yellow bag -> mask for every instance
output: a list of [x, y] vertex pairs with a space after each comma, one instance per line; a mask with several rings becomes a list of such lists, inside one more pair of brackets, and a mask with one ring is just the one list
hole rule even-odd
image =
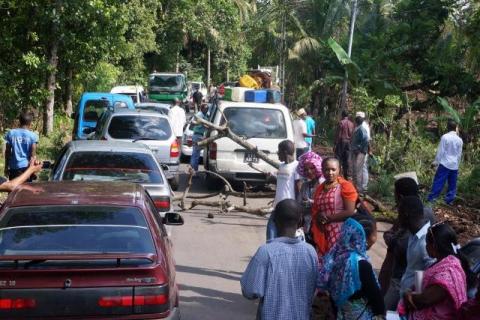
[[239, 83], [241, 87], [251, 88], [256, 89], [260, 88], [260, 86], [256, 80], [252, 77], [248, 75], [245, 75], [240, 78]]

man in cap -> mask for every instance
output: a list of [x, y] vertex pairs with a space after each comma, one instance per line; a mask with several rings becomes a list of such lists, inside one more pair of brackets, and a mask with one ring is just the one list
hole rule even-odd
[[366, 187], [368, 183], [367, 179], [367, 175], [365, 175], [364, 168], [369, 148], [369, 144], [368, 133], [363, 124], [365, 117], [365, 112], [357, 112], [356, 114], [355, 121], [356, 127], [353, 133], [351, 146], [352, 154], [353, 180], [358, 192], [363, 195], [366, 191]]
[[174, 103], [173, 105], [169, 111], [168, 116], [172, 126], [172, 129], [177, 139], [177, 143], [180, 148], [181, 144], [183, 133], [183, 129], [185, 125], [186, 121], [186, 115], [184, 109], [180, 107], [180, 100], [177, 98], [174, 99]]
[[304, 108], [300, 108], [302, 109], [297, 110], [296, 114], [297, 118], [293, 122], [294, 136], [294, 140], [296, 151], [296, 155], [297, 159], [306, 152], [308, 152], [309, 147], [306, 138], [313, 137], [315, 136], [308, 133], [306, 121], [305, 121], [307, 114]]
[[[197, 172], [198, 171], [201, 149], [202, 149], [198, 144], [204, 137], [204, 135], [206, 128], [203, 124], [194, 119], [193, 122], [195, 125], [193, 129], [193, 134], [192, 138], [193, 148], [190, 163], [191, 167]], [[208, 108], [208, 104], [204, 101], [200, 106], [200, 111], [194, 115], [197, 118], [207, 120]]]

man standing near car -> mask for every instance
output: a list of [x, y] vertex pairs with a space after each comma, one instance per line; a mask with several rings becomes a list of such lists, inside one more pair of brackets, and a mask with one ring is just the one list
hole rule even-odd
[[[202, 148], [198, 146], [198, 142], [203, 139], [206, 127], [195, 119], [192, 121], [195, 125], [193, 129], [193, 134], [192, 138], [193, 148], [190, 163], [191, 167], [197, 172], [198, 170], [201, 150]], [[200, 111], [194, 117], [207, 120], [208, 106], [207, 102], [200, 105]]]
[[200, 88], [197, 88], [193, 95], [194, 109], [196, 114], [201, 107], [202, 102], [203, 100], [203, 96], [200, 90]]
[[174, 103], [170, 110], [169, 111], [168, 116], [170, 121], [172, 125], [173, 132], [175, 135], [177, 139], [178, 147], [180, 148], [182, 142], [183, 130], [184, 127], [186, 122], [186, 115], [184, 110], [180, 106], [180, 100], [177, 98], [175, 98]]
[[297, 119], [293, 121], [294, 136], [294, 140], [296, 151], [296, 159], [297, 159], [306, 152], [308, 152], [309, 147], [306, 139], [315, 137], [313, 135], [308, 133], [306, 121], [305, 121], [307, 114], [304, 108], [300, 108], [296, 113]]
[[[28, 169], [30, 160], [35, 157], [38, 140], [37, 134], [30, 130], [33, 119], [32, 113], [22, 112], [19, 117], [20, 127], [9, 131], [5, 136], [6, 145], [5, 156], [5, 164], [4, 173], [11, 180], [19, 176]], [[32, 178], [30, 177], [27, 181], [31, 182]]]

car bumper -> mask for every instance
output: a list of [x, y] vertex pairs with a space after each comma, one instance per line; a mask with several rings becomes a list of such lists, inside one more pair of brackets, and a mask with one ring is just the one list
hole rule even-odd
[[[189, 147], [188, 145], [183, 145], [182, 143], [181, 152], [183, 156], [190, 156], [192, 155], [193, 147]], [[202, 149], [200, 153], [200, 156], [203, 157], [204, 151], [204, 149]]]
[[263, 173], [256, 171], [228, 171], [220, 170], [215, 166], [210, 165], [209, 170], [216, 173], [220, 175], [228, 180], [235, 181], [243, 181], [258, 184], [265, 184], [267, 181], [267, 175]]
[[159, 320], [181, 320], [180, 311], [178, 307], [176, 307], [172, 309], [172, 311], [167, 318], [163, 318]]

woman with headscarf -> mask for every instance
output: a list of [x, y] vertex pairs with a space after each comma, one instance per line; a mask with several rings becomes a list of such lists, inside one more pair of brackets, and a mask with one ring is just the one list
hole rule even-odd
[[358, 195], [352, 183], [339, 176], [340, 170], [340, 165], [338, 159], [332, 157], [324, 159], [322, 163], [322, 170], [325, 181], [319, 185], [314, 194], [314, 200], [312, 208], [312, 219], [311, 232], [315, 246], [320, 257], [324, 256], [333, 246], [339, 238], [342, 225], [345, 220], [353, 215], [355, 211], [355, 205], [358, 198]]
[[455, 232], [448, 224], [443, 223], [439, 223], [430, 227], [427, 232], [426, 245], [427, 252], [430, 257], [435, 258], [437, 262], [425, 270], [423, 277], [420, 293], [406, 292], [400, 305], [399, 310], [402, 314], [405, 305], [410, 319], [417, 320], [425, 320], [432, 319], [441, 320], [454, 319], [458, 318], [460, 308], [467, 300], [467, 284], [465, 270], [469, 270], [468, 262], [465, 260], [462, 268], [462, 262], [457, 256], [457, 238]]
[[375, 243], [377, 236], [376, 223], [372, 216], [356, 215], [343, 223], [339, 240], [324, 258], [317, 283], [319, 289], [328, 292], [336, 308], [338, 320], [358, 320], [383, 319], [385, 312], [385, 307], [376, 276], [368, 259], [366, 251]]
[[318, 185], [324, 181], [322, 173], [322, 157], [314, 152], [307, 152], [300, 157], [298, 161], [297, 172], [302, 178], [300, 192], [298, 193], [297, 200], [303, 207], [303, 230], [307, 237], [307, 240], [311, 240], [310, 229], [312, 219], [311, 214], [315, 190], [318, 186]]

